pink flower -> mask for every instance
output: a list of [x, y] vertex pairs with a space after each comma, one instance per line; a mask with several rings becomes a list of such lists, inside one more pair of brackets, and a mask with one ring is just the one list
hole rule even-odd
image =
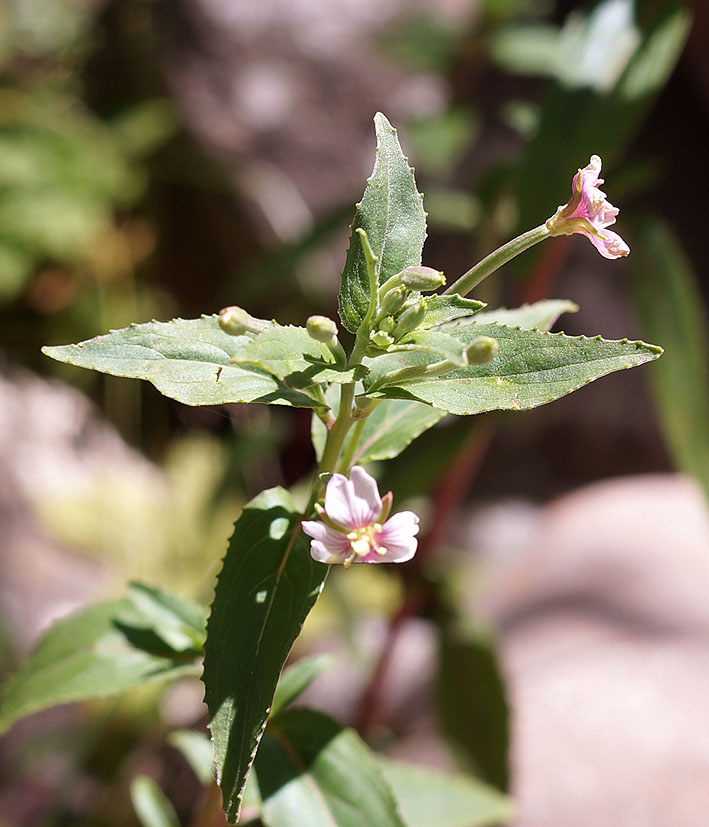
[[628, 255], [630, 251], [628, 246], [619, 235], [606, 229], [615, 222], [619, 210], [606, 200], [606, 194], [599, 188], [605, 182], [599, 177], [602, 163], [599, 156], [593, 154], [587, 167], [579, 169], [573, 180], [572, 187], [572, 196], [567, 204], [559, 207], [554, 216], [547, 220], [546, 225], [552, 236], [579, 233], [589, 238], [603, 257], [614, 259]]
[[334, 473], [327, 483], [324, 508], [316, 504], [316, 509], [322, 521], [302, 521], [302, 528], [311, 538], [311, 556], [317, 561], [329, 564], [343, 563], [346, 568], [353, 563], [405, 562], [413, 557], [417, 547], [415, 536], [419, 529], [419, 518], [411, 511], [400, 512], [387, 520], [393, 498], [391, 491], [381, 499], [375, 480], [360, 466], [352, 468], [350, 480], [342, 474]]

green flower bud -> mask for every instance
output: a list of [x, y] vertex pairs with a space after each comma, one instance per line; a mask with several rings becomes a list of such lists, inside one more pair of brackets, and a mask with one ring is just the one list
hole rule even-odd
[[494, 359], [498, 352], [498, 341], [492, 337], [484, 336], [479, 336], [467, 347], [466, 354], [469, 365], [481, 365], [489, 363]]
[[387, 332], [380, 330], [370, 332], [370, 339], [375, 346], [382, 349], [386, 349], [390, 345], [394, 343], [394, 337]]
[[338, 329], [336, 323], [328, 317], [320, 315], [311, 315], [306, 322], [306, 329], [311, 338], [323, 343], [330, 343], [333, 339], [337, 337]]
[[222, 309], [219, 314], [218, 321], [222, 330], [228, 334], [238, 336], [247, 333], [260, 333], [272, 326], [271, 322], [255, 318], [242, 308], [238, 306], [230, 306]]
[[384, 295], [381, 300], [381, 313], [386, 316], [395, 314], [402, 308], [408, 296], [408, 292], [402, 285], [391, 290]]
[[401, 283], [410, 290], [425, 291], [432, 291], [445, 284], [446, 280], [443, 273], [432, 268], [424, 266], [413, 266], [407, 268], [401, 272]]
[[397, 324], [394, 332], [394, 336], [397, 340], [407, 333], [416, 329], [423, 320], [426, 313], [426, 301], [422, 298], [405, 308], [398, 318]]
[[377, 325], [378, 329], [387, 333], [392, 333], [396, 325], [396, 321], [393, 316], [389, 315], [379, 321]]

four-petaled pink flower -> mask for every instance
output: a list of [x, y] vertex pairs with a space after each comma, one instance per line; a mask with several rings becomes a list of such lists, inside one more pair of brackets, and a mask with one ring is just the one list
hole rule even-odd
[[320, 562], [330, 564], [342, 563], [346, 568], [353, 563], [403, 562], [412, 558], [417, 548], [416, 535], [419, 529], [419, 518], [411, 511], [400, 512], [387, 519], [394, 498], [390, 491], [383, 499], [379, 493], [376, 481], [360, 466], [352, 468], [350, 479], [339, 473], [333, 474], [326, 486], [324, 506], [316, 505], [316, 510], [322, 521], [302, 521], [302, 528], [311, 538], [311, 557]]
[[573, 180], [571, 198], [567, 204], [559, 207], [554, 216], [547, 220], [546, 225], [552, 236], [579, 233], [589, 238], [603, 257], [614, 259], [628, 255], [630, 251], [628, 246], [619, 235], [606, 229], [615, 222], [619, 210], [606, 200], [606, 194], [599, 189], [604, 182], [599, 176], [602, 164], [600, 157], [594, 154], [590, 159], [589, 165], [578, 171]]

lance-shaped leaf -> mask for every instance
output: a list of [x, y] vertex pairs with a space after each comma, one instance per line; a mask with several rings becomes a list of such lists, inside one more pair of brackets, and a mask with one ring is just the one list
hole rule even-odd
[[699, 283], [690, 261], [670, 226], [659, 219], [644, 219], [638, 226], [642, 243], [637, 257], [630, 260], [632, 296], [643, 329], [672, 345], [652, 375], [652, 384], [659, 413], [658, 419], [678, 468], [695, 476], [702, 483], [709, 498], [709, 367], [708, 330]]
[[333, 664], [334, 658], [326, 653], [302, 658], [285, 669], [279, 680], [273, 700], [271, 716], [274, 716], [287, 707], [297, 699], [319, 675]]
[[[434, 378], [409, 381], [399, 386], [385, 386], [374, 392], [372, 396], [380, 398], [418, 399], [450, 413], [465, 415], [494, 410], [520, 410], [532, 408], [555, 400], [610, 372], [636, 366], [659, 357], [663, 349], [643, 342], [609, 341], [601, 338], [573, 337], [500, 325], [464, 324], [448, 329], [448, 333], [467, 345], [481, 334], [498, 340], [499, 352], [489, 364], [460, 369]], [[384, 355], [372, 361], [364, 387], [371, 385], [389, 372], [414, 365], [424, 366], [436, 362], [436, 357], [426, 353], [409, 352]]]
[[[185, 608], [177, 597], [181, 612], [171, 616], [166, 607], [157, 625], [151, 611], [144, 615], [130, 598], [124, 598], [91, 606], [56, 622], [44, 635], [31, 655], [18, 672], [5, 683], [0, 694], [0, 733], [21, 718], [55, 705], [111, 696], [143, 685], [148, 682], [164, 682], [198, 674], [198, 668], [194, 661], [199, 654], [197, 646], [183, 646], [186, 639], [195, 639], [200, 635], [199, 620], [195, 627], [184, 623]], [[178, 649], [172, 649], [163, 637], [167, 628], [173, 636], [177, 627], [184, 633]]]
[[251, 365], [271, 373], [290, 387], [302, 388], [322, 382], [350, 383], [367, 371], [362, 366], [350, 367], [338, 363], [327, 345], [312, 338], [305, 327], [275, 325], [242, 346], [233, 356], [233, 361], [239, 365]]
[[[352, 452], [352, 464], [362, 464], [394, 458], [410, 445], [412, 441], [439, 421], [446, 414], [424, 403], [395, 400], [381, 400], [367, 418], [350, 430], [347, 436], [343, 450], [344, 456]], [[322, 456], [327, 436], [327, 428], [317, 416], [313, 416], [311, 428], [312, 439], [318, 461]], [[337, 387], [331, 386], [326, 393], [326, 400], [336, 414], [339, 407]], [[357, 441], [357, 448], [351, 449], [353, 440]]]
[[192, 602], [159, 588], [132, 581], [128, 586], [126, 598], [128, 606], [117, 615], [117, 624], [126, 635], [135, 639], [142, 633], [145, 650], [150, 648], [149, 640], [153, 639], [155, 648], [159, 651], [163, 649], [177, 653], [200, 655], [204, 641], [206, 620], [204, 609]]
[[318, 408], [319, 403], [303, 392], [289, 388], [273, 376], [257, 367], [232, 365], [231, 357], [251, 340], [246, 336], [231, 336], [220, 329], [216, 316], [204, 316], [198, 319], [136, 324], [77, 344], [42, 348], [45, 354], [59, 361], [117, 376], [148, 380], [163, 394], [187, 405], [211, 405], [241, 402], [256, 402]]
[[205, 698], [209, 711], [217, 774], [222, 790], [226, 813], [232, 821], [237, 819], [246, 778], [260, 741], [282, 667], [308, 613], [320, 594], [328, 568], [310, 558], [308, 541], [300, 528], [300, 518], [288, 493], [281, 487], [264, 492], [247, 504], [236, 524], [218, 581], [207, 629], [204, 668]]
[[561, 315], [565, 313], [574, 313], [578, 311], [578, 306], [571, 301], [560, 299], [551, 299], [523, 305], [516, 308], [500, 308], [493, 310], [480, 312], [473, 318], [458, 321], [458, 324], [485, 324], [498, 323], [510, 327], [518, 327], [529, 329], [549, 330]]
[[273, 827], [292, 825], [303, 827], [405, 827], [392, 792], [372, 754], [353, 730], [344, 728], [329, 717], [309, 709], [289, 709], [269, 725], [256, 760], [256, 768], [263, 805], [263, 821]]
[[141, 827], [179, 827], [180, 822], [173, 805], [153, 779], [144, 775], [139, 775], [132, 781], [130, 791], [132, 804]]
[[421, 195], [417, 190], [412, 170], [409, 166], [398, 142], [396, 131], [383, 114], [379, 113], [374, 118], [377, 137], [376, 161], [362, 199], [357, 206], [339, 294], [339, 313], [345, 327], [351, 332], [356, 332], [367, 313], [370, 300], [370, 284], [366, 258], [357, 229], [364, 229], [377, 260], [376, 265], [379, 284], [409, 266], [419, 265], [426, 232], [426, 218]]
[[450, 295], [432, 295], [426, 297], [426, 313], [423, 320], [419, 325], [419, 329], [428, 329], [454, 320], [472, 316], [486, 306], [485, 303], [476, 300], [461, 297], [456, 294]]
[[508, 823], [514, 814], [514, 806], [511, 800], [492, 787], [477, 779], [460, 773], [443, 772], [429, 768], [380, 758], [378, 762], [391, 786], [408, 827], [491, 827]]
[[[446, 617], [439, 622], [439, 657], [437, 687], [437, 706], [441, 729], [463, 764], [499, 789], [506, 790], [509, 783], [508, 750], [510, 737], [509, 710], [505, 687], [493, 638], [488, 631], [453, 617]], [[459, 709], [466, 709], [465, 717], [457, 713]]]

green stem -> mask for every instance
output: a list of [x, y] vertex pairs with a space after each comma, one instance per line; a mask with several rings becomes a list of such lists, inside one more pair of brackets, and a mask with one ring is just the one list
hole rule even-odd
[[366, 417], [357, 420], [353, 430], [349, 445], [339, 464], [338, 469], [341, 473], [347, 473], [351, 464], [358, 445], [359, 439], [366, 421]]
[[444, 291], [444, 295], [453, 294], [466, 295], [488, 276], [507, 262], [518, 255], [549, 236], [551, 231], [543, 224], [513, 239], [494, 251], [461, 276], [460, 278]]
[[[348, 432], [356, 420], [353, 410], [355, 391], [355, 382], [341, 385], [339, 409], [337, 417], [329, 431], [318, 471], [305, 514], [310, 514], [321, 490], [320, 478], [322, 474], [334, 472], [338, 466], [338, 461]], [[354, 347], [346, 364], [351, 367], [361, 364], [368, 343], [372, 321], [377, 311], [378, 293], [377, 295], [378, 275], [376, 268], [378, 258], [373, 252], [365, 230], [359, 227], [356, 231], [359, 235], [368, 269], [370, 296], [368, 311], [357, 332]], [[340, 463], [339, 467], [346, 470], [357, 446], [358, 438], [365, 419], [360, 417], [362, 425], [358, 424], [357, 431], [346, 455]]]
[[367, 392], [370, 394], [388, 385], [397, 384], [403, 381], [408, 381], [427, 378], [431, 378], [446, 374], [461, 367], [447, 360], [443, 360], [438, 362], [425, 365], [417, 365], [399, 369], [386, 374], [370, 386]]

